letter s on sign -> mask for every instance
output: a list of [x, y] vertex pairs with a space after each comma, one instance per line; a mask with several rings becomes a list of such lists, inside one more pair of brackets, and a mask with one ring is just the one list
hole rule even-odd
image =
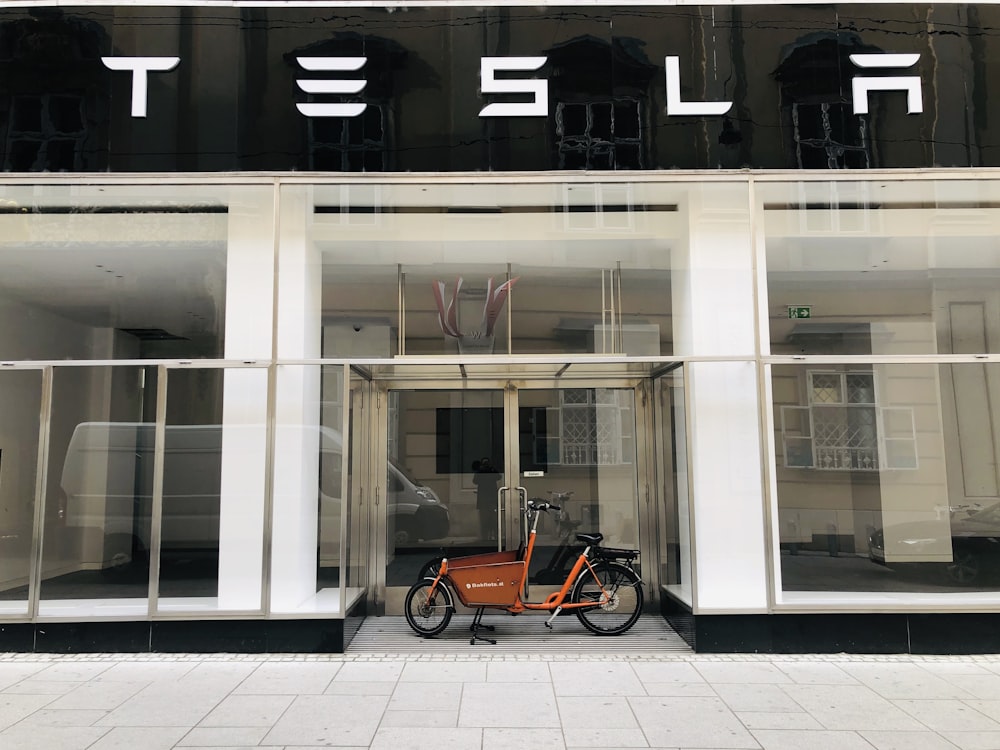
[[510, 102], [489, 104], [480, 111], [479, 117], [526, 116], [548, 116], [548, 79], [495, 79], [496, 71], [535, 71], [547, 62], [547, 57], [482, 57], [481, 62], [481, 93], [486, 94], [510, 93], [533, 94], [533, 100], [529, 102]]

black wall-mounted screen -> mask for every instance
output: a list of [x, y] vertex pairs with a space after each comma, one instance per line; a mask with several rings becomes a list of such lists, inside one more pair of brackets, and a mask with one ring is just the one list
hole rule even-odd
[[437, 408], [436, 413], [436, 474], [474, 473], [473, 464], [478, 462], [484, 457], [489, 457], [498, 472], [504, 472], [503, 429], [503, 408]]

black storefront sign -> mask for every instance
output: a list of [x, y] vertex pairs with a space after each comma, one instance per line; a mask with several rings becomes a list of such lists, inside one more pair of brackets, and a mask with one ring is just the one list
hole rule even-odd
[[543, 8], [323, 8], [126, 7], [40, 8], [0, 11], [0, 155], [5, 172], [303, 170], [336, 172], [553, 170], [906, 168], [1000, 166], [1000, 141], [990, 124], [1000, 119], [999, 97], [988, 97], [1000, 58], [1000, 6], [910, 5]]

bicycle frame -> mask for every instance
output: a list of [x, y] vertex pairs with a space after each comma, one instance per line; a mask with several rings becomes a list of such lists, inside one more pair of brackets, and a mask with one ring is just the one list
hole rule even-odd
[[[469, 565], [460, 566], [466, 571], [486, 568], [490, 565], [507, 565], [518, 562], [522, 567], [513, 602], [509, 604], [492, 603], [494, 604], [470, 603], [463, 592], [462, 588], [456, 584], [449, 574], [449, 562], [446, 557], [442, 560], [438, 573], [428, 593], [433, 596], [442, 578], [447, 578], [463, 605], [481, 609], [485, 608], [498, 609], [514, 614], [518, 614], [533, 610], [554, 612], [547, 622], [549, 623], [564, 610], [571, 609], [600, 607], [608, 603], [610, 596], [594, 573], [589, 557], [592, 547], [588, 545], [580, 554], [558, 592], [551, 594], [542, 602], [525, 602], [522, 597], [528, 578], [528, 572], [535, 545], [538, 515], [543, 509], [535, 509], [523, 560], [506, 562], [502, 557], [503, 553], [490, 553], [480, 556], [472, 556], [468, 559], [477, 561]], [[595, 601], [574, 603], [566, 601], [569, 592], [584, 568], [588, 569], [601, 590], [601, 598]], [[464, 558], [457, 558], [454, 563], [460, 562]], [[482, 559], [483, 563], [478, 565], [478, 559]]]

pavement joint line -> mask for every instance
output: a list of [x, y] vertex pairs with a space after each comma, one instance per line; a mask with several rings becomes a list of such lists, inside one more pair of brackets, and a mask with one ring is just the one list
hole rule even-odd
[[295, 662], [526, 662], [722, 662], [767, 663], [821, 662], [830, 663], [927, 663], [944, 662], [1000, 664], [1000, 654], [947, 655], [943, 654], [831, 654], [725, 653], [603, 654], [574, 652], [521, 654], [507, 651], [488, 653], [429, 653], [302, 654], [282, 653], [260, 654], [214, 653], [75, 653], [66, 654], [9, 652], [0, 653], [0, 663], [19, 662], [110, 662], [117, 663], [140, 662], [224, 662], [241, 661], [255, 663]]

